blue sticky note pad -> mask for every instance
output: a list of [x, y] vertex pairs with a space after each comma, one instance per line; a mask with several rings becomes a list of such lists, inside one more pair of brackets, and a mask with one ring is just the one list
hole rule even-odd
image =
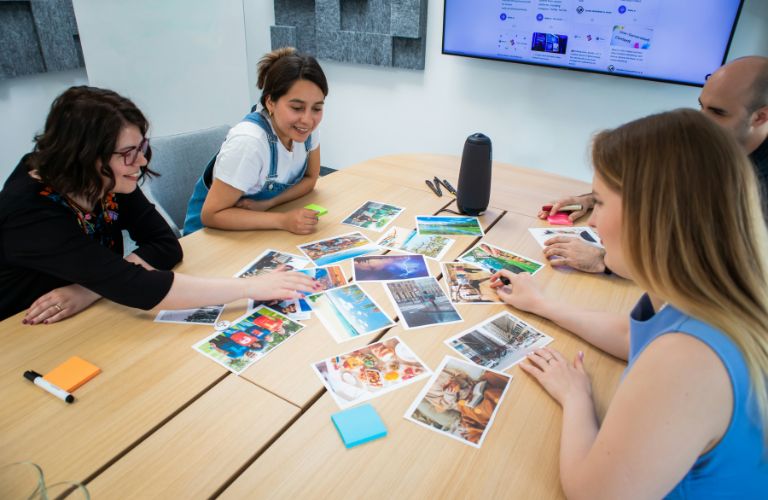
[[383, 422], [373, 407], [369, 403], [333, 414], [331, 418], [346, 447], [350, 448], [387, 435], [387, 430]]

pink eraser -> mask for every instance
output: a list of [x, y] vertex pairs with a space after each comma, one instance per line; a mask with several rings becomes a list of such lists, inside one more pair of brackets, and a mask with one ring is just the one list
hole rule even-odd
[[547, 217], [547, 221], [552, 225], [561, 225], [572, 226], [573, 224], [569, 217], [569, 214], [565, 212], [558, 212], [555, 214]]

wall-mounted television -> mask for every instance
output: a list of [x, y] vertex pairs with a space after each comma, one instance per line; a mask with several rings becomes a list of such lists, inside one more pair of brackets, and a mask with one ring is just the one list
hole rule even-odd
[[697, 86], [702, 86], [710, 74], [724, 63], [744, 0], [444, 0], [443, 44], [442, 53], [448, 54], [562, 68]]

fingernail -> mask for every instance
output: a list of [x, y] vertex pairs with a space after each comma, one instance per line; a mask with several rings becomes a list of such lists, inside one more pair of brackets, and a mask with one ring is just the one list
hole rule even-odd
[[44, 320], [43, 322], [44, 324], [48, 324], [48, 320]]
[[25, 324], [27, 324], [28, 323], [27, 319], [23, 319], [22, 323]]

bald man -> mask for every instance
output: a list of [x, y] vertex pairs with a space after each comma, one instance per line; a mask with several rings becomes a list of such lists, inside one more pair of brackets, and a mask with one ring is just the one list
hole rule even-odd
[[[753, 163], [764, 197], [768, 192], [768, 58], [759, 56], [749, 56], [734, 60], [718, 69], [706, 82], [699, 97], [701, 111], [719, 125], [733, 133]], [[544, 253], [553, 266], [566, 266], [586, 272], [610, 274], [603, 261], [604, 251], [576, 238], [559, 236], [546, 240]], [[551, 211], [540, 211], [538, 217], [543, 219], [563, 206], [579, 203], [583, 208], [570, 214], [570, 219], [574, 220], [584, 215], [595, 203], [591, 193], [554, 201]]]

